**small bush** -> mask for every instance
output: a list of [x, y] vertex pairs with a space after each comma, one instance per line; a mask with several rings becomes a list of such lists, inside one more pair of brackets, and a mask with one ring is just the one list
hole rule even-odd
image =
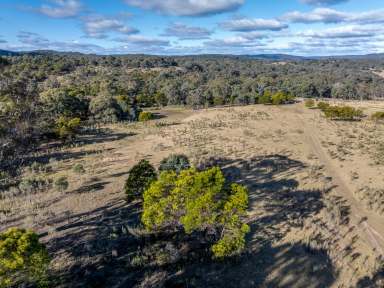
[[85, 173], [85, 170], [82, 164], [78, 163], [76, 164], [72, 167], [73, 172], [78, 173], [76, 174], [81, 174]]
[[315, 105], [315, 101], [312, 99], [306, 99], [304, 104], [306, 104], [304, 105], [308, 108], [313, 108]]
[[37, 162], [33, 162], [28, 168], [28, 169], [30, 172], [39, 173], [47, 173], [51, 171], [52, 171], [52, 167], [48, 165], [46, 165], [42, 163]]
[[59, 191], [62, 192], [68, 189], [69, 184], [67, 178], [68, 177], [63, 176], [58, 178], [57, 178], [54, 183], [55, 188]]
[[349, 121], [361, 119], [363, 117], [363, 113], [362, 110], [353, 108], [354, 107], [346, 106], [330, 106], [324, 110], [324, 113], [326, 117], [331, 119], [334, 120], [340, 120]]
[[371, 119], [375, 121], [380, 121], [384, 120], [384, 113], [383, 111], [379, 111], [377, 112], [376, 112], [371, 115]]
[[74, 118], [60, 117], [56, 122], [56, 133], [60, 139], [61, 138], [66, 139], [74, 137], [78, 131], [81, 124], [81, 119], [79, 118]]
[[324, 112], [329, 106], [330, 108], [330, 104], [326, 102], [321, 101], [321, 103], [320, 101], [317, 105], [317, 108]]
[[42, 177], [29, 177], [31, 178], [26, 178], [21, 181], [20, 182], [18, 186], [19, 190], [23, 193], [26, 194], [35, 193], [41, 190], [45, 190], [51, 187], [52, 181], [50, 178]]
[[295, 97], [291, 94], [287, 92], [281, 91], [279, 91], [272, 95], [271, 100], [273, 105], [279, 105], [291, 103], [294, 99]]
[[140, 113], [139, 116], [138, 120], [141, 122], [143, 122], [148, 121], [153, 119], [154, 117], [153, 113], [146, 111], [144, 111]]
[[148, 161], [143, 159], [130, 170], [128, 178], [126, 181], [124, 189], [127, 196], [128, 200], [134, 200], [142, 197], [143, 192], [147, 189], [152, 182], [157, 179], [157, 174], [155, 169]]
[[173, 154], [164, 159], [160, 162], [159, 171], [174, 171], [178, 173], [182, 170], [184, 170], [190, 168], [190, 163], [188, 157], [184, 155], [180, 154]]
[[40, 243], [38, 235], [31, 231], [15, 228], [11, 228], [0, 234], [0, 287], [22, 287], [19, 285], [34, 284], [38, 287], [46, 287], [48, 284], [47, 272], [50, 261], [48, 254], [44, 245]]

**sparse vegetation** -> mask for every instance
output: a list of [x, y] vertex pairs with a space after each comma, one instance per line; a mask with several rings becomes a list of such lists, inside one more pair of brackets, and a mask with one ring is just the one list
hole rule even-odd
[[178, 173], [183, 170], [190, 168], [190, 163], [188, 157], [182, 154], [173, 154], [165, 158], [160, 162], [159, 171], [174, 171]]
[[62, 192], [68, 189], [69, 184], [67, 178], [68, 177], [62, 176], [58, 178], [54, 181], [54, 186], [58, 191]]

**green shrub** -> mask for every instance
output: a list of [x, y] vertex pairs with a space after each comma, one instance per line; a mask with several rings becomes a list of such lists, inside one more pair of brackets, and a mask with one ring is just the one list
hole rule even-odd
[[380, 121], [384, 120], [384, 113], [383, 111], [379, 111], [377, 112], [376, 112], [371, 115], [371, 119], [375, 121]]
[[69, 184], [67, 178], [68, 177], [63, 176], [58, 178], [57, 178], [54, 183], [55, 188], [59, 191], [62, 192], [68, 189]]
[[188, 157], [184, 155], [180, 154], [173, 154], [164, 159], [160, 162], [159, 171], [174, 171], [178, 173], [182, 170], [184, 170], [190, 168], [190, 163]]
[[79, 118], [69, 118], [62, 116], [56, 122], [56, 134], [57, 134], [59, 138], [63, 138], [65, 139], [72, 138], [75, 136], [78, 131], [81, 124], [81, 119]]
[[144, 111], [140, 113], [139, 116], [138, 120], [141, 122], [143, 122], [148, 121], [153, 119], [154, 117], [153, 113], [146, 111]]
[[324, 112], [329, 106], [330, 108], [330, 104], [326, 102], [320, 102], [317, 104], [317, 108]]
[[126, 181], [124, 189], [127, 196], [128, 200], [134, 200], [138, 198], [142, 198], [142, 194], [157, 177], [157, 174], [155, 169], [148, 161], [143, 159], [137, 164], [130, 169], [128, 178]]
[[312, 99], [306, 99], [304, 104], [306, 104], [304, 105], [308, 108], [313, 108], [315, 105], [315, 101]]
[[289, 93], [288, 92], [280, 91], [278, 92], [277, 92], [271, 96], [271, 101], [273, 105], [278, 105], [285, 104], [289, 103], [293, 101], [295, 97]]
[[51, 187], [52, 181], [50, 178], [42, 177], [31, 177], [27, 178], [22, 179], [20, 182], [18, 186], [18, 187], [21, 192], [26, 194], [35, 193], [41, 190], [45, 190]]
[[361, 119], [363, 117], [363, 113], [362, 110], [353, 108], [354, 107], [346, 106], [330, 106], [324, 110], [324, 113], [326, 117], [331, 119], [334, 120], [341, 120], [348, 121]]
[[73, 172], [78, 173], [76, 174], [81, 174], [85, 173], [85, 170], [82, 164], [78, 163], [76, 164], [72, 167]]
[[211, 247], [214, 257], [221, 258], [238, 254], [245, 248], [245, 236], [249, 231], [249, 227], [242, 220], [246, 214], [246, 210], [248, 206], [248, 193], [246, 188], [237, 184], [232, 184], [230, 188], [226, 188], [225, 183], [226, 181], [219, 167], [214, 167], [200, 172], [193, 168], [181, 171], [179, 175], [173, 171], [166, 171], [161, 173], [159, 179], [151, 184], [149, 188], [144, 192], [144, 197], [142, 221], [147, 230], [151, 231], [166, 230], [174, 231], [176, 229], [182, 227], [186, 234], [190, 234], [196, 231], [216, 231], [219, 240]]
[[38, 235], [31, 231], [15, 228], [11, 228], [0, 234], [0, 287], [22, 287], [19, 285], [34, 284], [38, 287], [46, 287], [48, 284], [47, 272], [50, 261], [48, 254], [44, 245], [40, 243]]
[[271, 92], [267, 90], [268, 91], [264, 91], [264, 92], [258, 99], [258, 103], [261, 104], [271, 104], [272, 102], [272, 94]]

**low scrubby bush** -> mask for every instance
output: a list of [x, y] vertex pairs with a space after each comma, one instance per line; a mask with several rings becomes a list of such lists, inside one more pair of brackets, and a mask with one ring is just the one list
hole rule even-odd
[[62, 192], [68, 189], [69, 184], [67, 178], [68, 177], [63, 176], [58, 178], [57, 178], [54, 183], [55, 188], [59, 191]]
[[363, 113], [362, 110], [358, 109], [348, 106], [330, 106], [324, 110], [325, 117], [334, 120], [340, 120], [349, 121], [361, 119], [363, 117]]
[[304, 103], [307, 108], [313, 108], [315, 105], [315, 101], [312, 99], [306, 99]]
[[124, 189], [127, 196], [128, 200], [134, 200], [142, 197], [143, 192], [147, 189], [152, 182], [157, 179], [157, 174], [155, 168], [146, 160], [142, 160], [130, 169], [128, 178], [126, 181]]
[[188, 157], [182, 154], [173, 154], [165, 158], [160, 162], [159, 171], [174, 171], [178, 173], [183, 170], [190, 168], [190, 163]]
[[320, 101], [317, 105], [317, 108], [324, 112], [329, 106], [330, 108], [330, 104], [326, 102], [321, 101], [321, 103]]
[[27, 284], [33, 284], [39, 287], [48, 287], [48, 281], [47, 272], [50, 259], [44, 245], [40, 243], [38, 235], [31, 231], [15, 228], [11, 228], [0, 234], [0, 287], [23, 287]]
[[78, 163], [76, 164], [72, 167], [73, 172], [78, 173], [76, 174], [81, 174], [85, 173], [85, 170], [82, 164]]
[[74, 118], [60, 117], [56, 122], [56, 133], [59, 138], [67, 139], [74, 138], [78, 131], [80, 127], [81, 123], [81, 119], [79, 118]]
[[141, 123], [142, 122], [148, 121], [153, 119], [154, 117], [153, 113], [146, 111], [144, 111], [140, 113], [138, 119]]
[[38, 177], [31, 177], [22, 179], [19, 184], [18, 187], [21, 192], [22, 193], [27, 194], [36, 193], [39, 191], [45, 190], [51, 187], [52, 181], [52, 179], [45, 177], [40, 176]]
[[248, 193], [246, 187], [236, 184], [231, 184], [229, 188], [225, 185], [226, 181], [220, 168], [214, 167], [203, 171], [199, 171], [193, 168], [181, 171], [178, 175], [175, 171], [166, 171], [161, 173], [158, 180], [152, 183], [144, 193], [142, 221], [147, 230], [152, 231], [167, 230], [171, 231], [182, 228], [186, 234], [208, 231], [215, 232], [216, 240], [211, 247], [213, 254], [215, 258], [223, 258], [241, 253], [245, 246], [245, 236], [250, 227], [243, 222], [248, 205]]
[[383, 111], [379, 111], [377, 112], [376, 112], [371, 115], [371, 119], [375, 121], [383, 121], [384, 119], [384, 113]]

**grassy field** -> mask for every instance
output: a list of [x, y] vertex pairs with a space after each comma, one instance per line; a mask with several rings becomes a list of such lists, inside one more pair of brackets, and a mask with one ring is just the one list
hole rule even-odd
[[[53, 258], [52, 269], [60, 277], [56, 286], [67, 287], [302, 287], [362, 287], [379, 270], [384, 252], [384, 133], [384, 124], [372, 121], [367, 117], [360, 121], [331, 121], [324, 118], [319, 110], [305, 108], [301, 102], [293, 105], [276, 106], [260, 105], [200, 110], [173, 108], [155, 111], [159, 119], [143, 123], [128, 123], [109, 125], [82, 135], [71, 147], [59, 148], [46, 145], [30, 157], [23, 179], [41, 179], [41, 188], [34, 192], [27, 185], [22, 191], [8, 190], [0, 200], [0, 215], [1, 229], [17, 226], [33, 229], [41, 234]], [[218, 165], [231, 180], [246, 185], [250, 194], [250, 206], [248, 220], [251, 230], [248, 236], [246, 251], [242, 257], [222, 262], [216, 261], [194, 252], [199, 250], [187, 241], [176, 248], [173, 239], [151, 240], [140, 227], [138, 203], [127, 203], [123, 190], [128, 170], [143, 157], [156, 166], [162, 159], [172, 153], [185, 153], [196, 167]], [[384, 110], [384, 102], [349, 102], [348, 104], [362, 109], [366, 115]], [[164, 251], [176, 251], [175, 260], [164, 257]], [[56, 182], [61, 176], [68, 180], [68, 188]]]

